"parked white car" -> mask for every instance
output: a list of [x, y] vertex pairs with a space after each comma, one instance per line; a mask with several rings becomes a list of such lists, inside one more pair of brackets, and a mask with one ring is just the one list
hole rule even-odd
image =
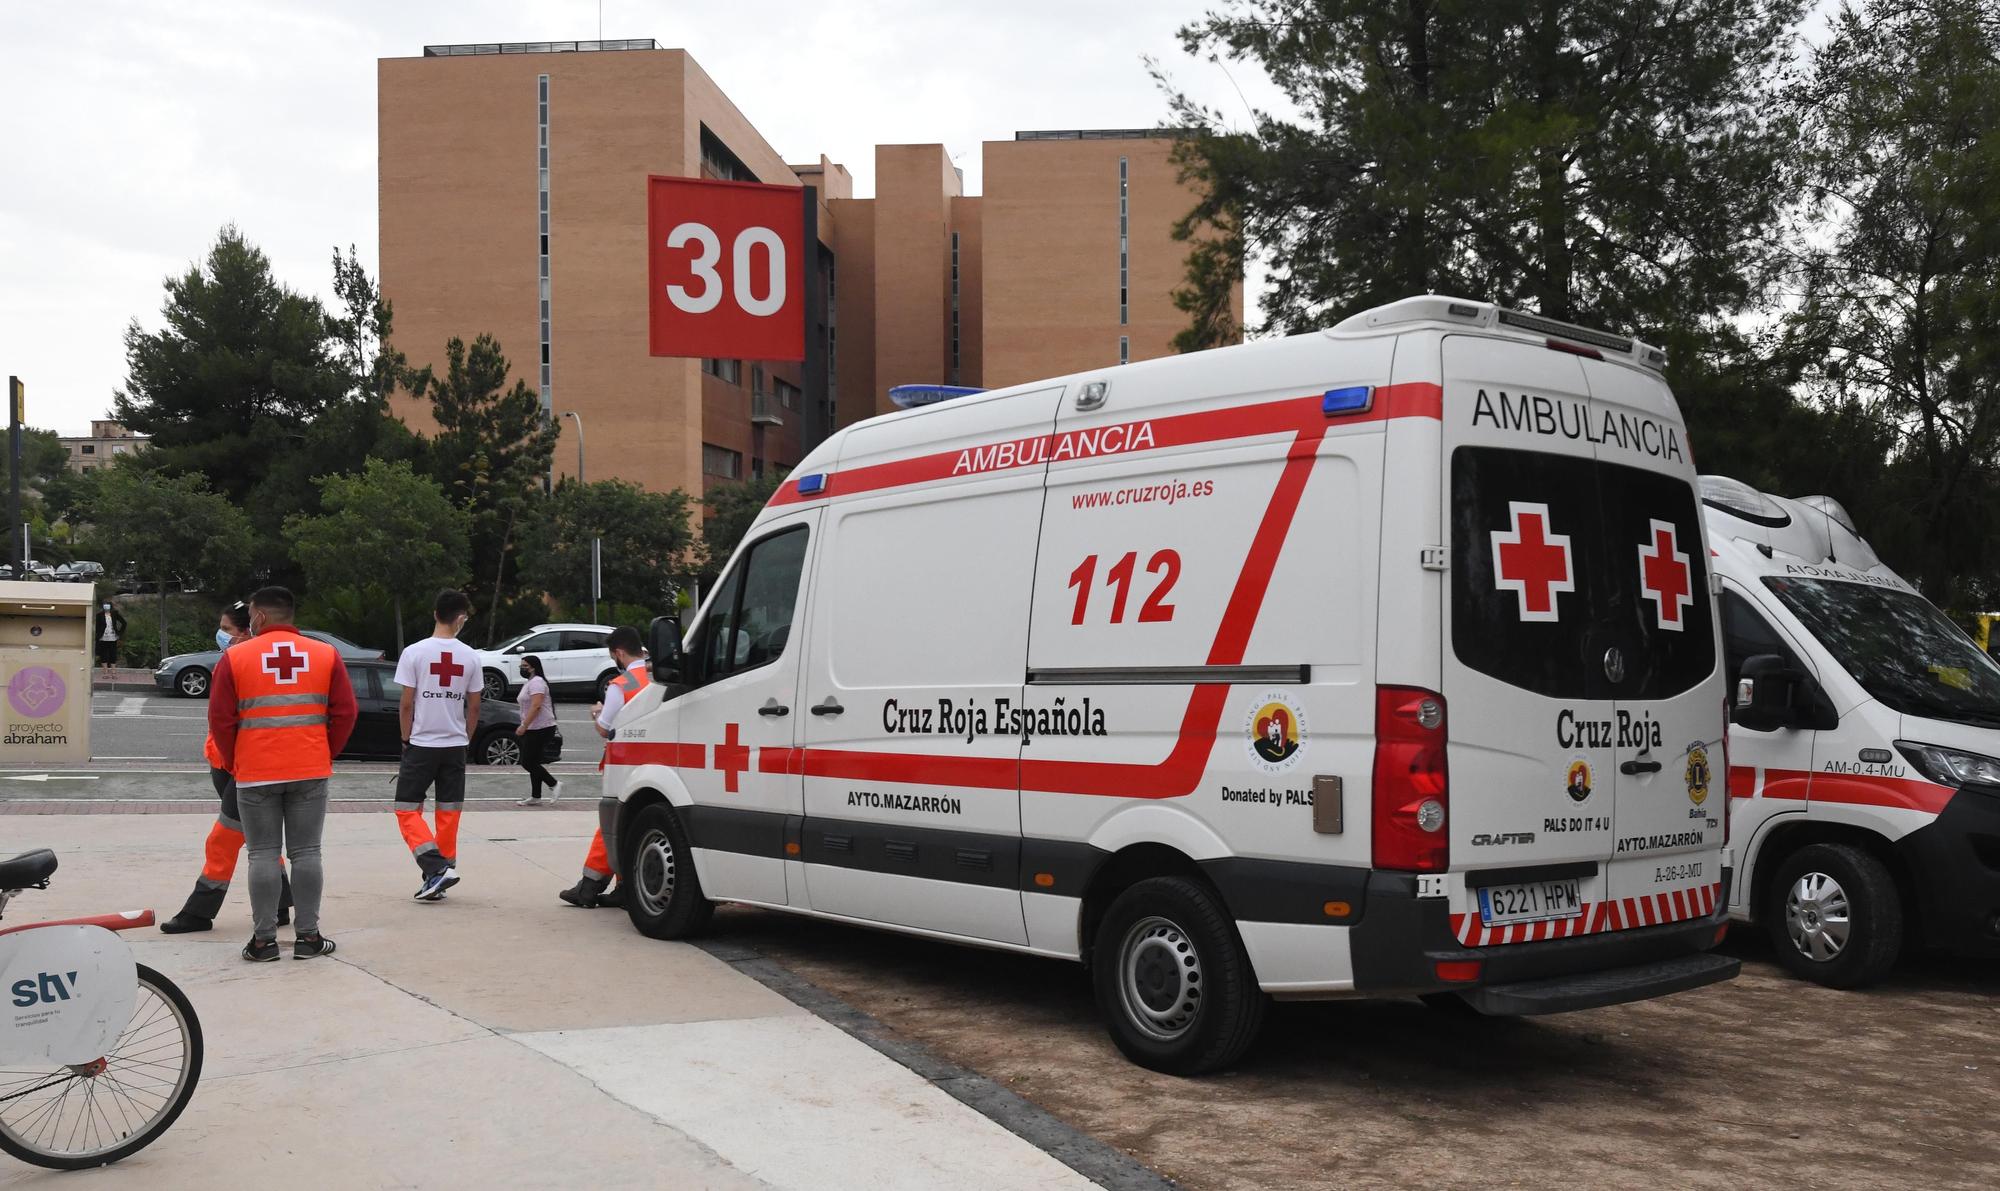
[[520, 657], [532, 654], [540, 659], [553, 694], [600, 694], [605, 683], [617, 672], [607, 653], [605, 644], [613, 626], [581, 623], [539, 624], [529, 631], [478, 654], [483, 676], [483, 696], [490, 699], [511, 699], [523, 682], [518, 672]]

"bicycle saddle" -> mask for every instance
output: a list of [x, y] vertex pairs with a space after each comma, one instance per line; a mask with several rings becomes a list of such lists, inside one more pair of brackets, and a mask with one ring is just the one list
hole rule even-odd
[[58, 858], [51, 849], [37, 849], [0, 862], [0, 889], [15, 890], [32, 887], [46, 880], [58, 868]]

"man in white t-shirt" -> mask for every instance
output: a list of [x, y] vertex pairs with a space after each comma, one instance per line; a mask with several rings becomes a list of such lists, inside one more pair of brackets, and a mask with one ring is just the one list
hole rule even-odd
[[[403, 650], [394, 679], [401, 689], [400, 722], [404, 745], [396, 786], [396, 814], [401, 832], [424, 877], [415, 898], [435, 902], [460, 880], [455, 868], [458, 828], [464, 800], [466, 751], [477, 724], [481, 690], [481, 669], [473, 651], [456, 640], [471, 612], [470, 600], [459, 590], [441, 591], [434, 605], [434, 634]], [[423, 819], [426, 794], [435, 787], [435, 834]]]

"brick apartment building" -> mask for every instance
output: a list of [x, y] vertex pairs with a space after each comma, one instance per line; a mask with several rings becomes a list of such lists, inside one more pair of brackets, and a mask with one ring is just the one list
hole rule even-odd
[[[881, 145], [875, 149], [875, 197], [856, 198], [847, 168], [827, 160], [788, 165], [687, 52], [645, 40], [436, 46], [378, 63], [381, 278], [395, 311], [397, 344], [415, 364], [441, 365], [446, 339], [491, 333], [554, 418], [577, 412], [585, 428], [587, 479], [624, 478], [651, 488], [691, 490], [791, 466], [835, 427], [889, 410], [888, 388], [912, 382], [994, 387], [1165, 354], [1185, 319], [1170, 301], [1186, 259], [1170, 228], [1194, 203], [1170, 159], [1171, 137], [1153, 130], [1027, 132], [983, 146], [985, 194], [971, 197], [941, 144]], [[653, 173], [811, 186], [816, 191], [821, 317], [808, 327], [810, 362], [824, 362], [823, 385], [806, 384], [799, 363], [655, 358], [648, 353], [645, 177]], [[566, 419], [557, 475], [574, 475], [575, 421]]]

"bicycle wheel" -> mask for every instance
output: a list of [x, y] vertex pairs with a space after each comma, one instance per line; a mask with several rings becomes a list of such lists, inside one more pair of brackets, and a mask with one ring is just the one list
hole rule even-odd
[[172, 1125], [192, 1096], [203, 1062], [203, 1039], [197, 1016], [184, 994], [166, 977], [144, 965], [137, 965], [138, 988], [132, 1020], [106, 1055], [92, 1063], [45, 1068], [0, 1070], [0, 1149], [26, 1162], [55, 1169], [81, 1169], [114, 1163], [142, 1149]]

